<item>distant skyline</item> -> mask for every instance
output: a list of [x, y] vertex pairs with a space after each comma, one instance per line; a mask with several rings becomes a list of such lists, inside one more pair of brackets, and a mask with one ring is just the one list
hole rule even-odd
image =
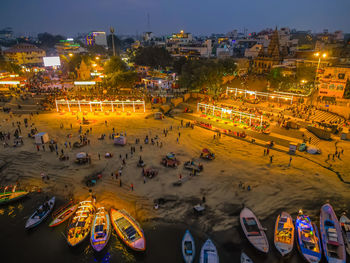
[[[179, 0], [175, 1], [159, 0], [62, 0], [58, 1], [36, 0], [2, 0], [0, 11], [0, 29], [6, 27], [12, 27], [15, 33], [28, 34], [34, 34], [45, 32], [70, 36], [93, 30], [99, 30], [109, 32], [109, 27], [113, 26], [116, 30], [116, 34], [125, 34], [136, 35], [149, 30], [158, 35], [168, 34], [174, 32], [178, 32], [182, 29], [197, 35], [207, 35], [213, 33], [226, 33], [235, 29], [242, 32], [245, 27], [250, 32], [257, 32], [265, 28], [284, 27], [295, 28], [299, 30], [311, 30], [315, 32], [322, 32], [324, 28], [330, 31], [341, 30], [345, 33], [350, 33], [349, 13], [350, 7], [350, 0], [296, 0], [292, 1], [272, 0], [219, 0], [207, 2], [198, 0]], [[147, 27], [147, 16], [148, 12], [150, 16], [150, 28]]]

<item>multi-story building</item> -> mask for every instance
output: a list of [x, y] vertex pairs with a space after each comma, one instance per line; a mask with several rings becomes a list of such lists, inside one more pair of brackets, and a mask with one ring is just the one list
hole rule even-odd
[[323, 74], [319, 74], [319, 83], [320, 81], [319, 90], [319, 96], [322, 97], [331, 97], [342, 98], [344, 94], [345, 88], [347, 83], [350, 79], [350, 67], [340, 66], [334, 66], [330, 67], [326, 67], [324, 70]]
[[210, 38], [204, 41], [194, 40], [191, 33], [185, 33], [182, 31], [177, 34], [173, 34], [172, 36], [167, 38], [166, 43], [166, 48], [172, 56], [177, 57], [205, 57], [209, 58], [211, 56], [212, 48], [212, 42]]
[[86, 52], [86, 49], [80, 46], [80, 44], [76, 43], [72, 40], [70, 39], [66, 39], [68, 40], [60, 40], [55, 46], [56, 50], [59, 55], [65, 55], [81, 53]]
[[8, 49], [3, 52], [4, 55], [7, 60], [19, 65], [42, 65], [43, 61], [43, 57], [46, 56], [46, 52], [43, 50], [39, 48], [34, 45], [26, 43], [22, 43], [14, 46]]
[[91, 46], [94, 45], [98, 45], [102, 46], [107, 47], [107, 41], [106, 32], [101, 31], [98, 31], [94, 32], [90, 32], [86, 37], [86, 44]]

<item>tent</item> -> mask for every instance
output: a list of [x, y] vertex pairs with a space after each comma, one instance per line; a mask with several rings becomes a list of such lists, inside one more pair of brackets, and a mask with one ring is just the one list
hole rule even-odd
[[77, 159], [83, 159], [87, 157], [87, 153], [85, 152], [79, 152], [81, 153], [77, 153], [76, 156]]
[[114, 144], [117, 145], [126, 145], [126, 137], [122, 136], [118, 136], [120, 137], [115, 137], [114, 140]]
[[37, 133], [35, 136], [35, 143], [38, 144], [44, 144], [48, 142], [49, 142], [49, 137], [47, 133], [45, 132], [39, 132], [41, 133]]

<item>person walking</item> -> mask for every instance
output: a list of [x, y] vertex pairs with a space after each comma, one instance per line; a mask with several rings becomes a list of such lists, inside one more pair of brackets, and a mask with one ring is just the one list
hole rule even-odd
[[101, 157], [99, 152], [98, 155], [99, 160], [101, 160]]
[[275, 156], [271, 155], [270, 158], [270, 164], [272, 164], [273, 158]]
[[131, 183], [131, 191], [135, 190], [134, 189], [133, 183]]
[[292, 157], [290, 157], [288, 166], [290, 166], [291, 165]]

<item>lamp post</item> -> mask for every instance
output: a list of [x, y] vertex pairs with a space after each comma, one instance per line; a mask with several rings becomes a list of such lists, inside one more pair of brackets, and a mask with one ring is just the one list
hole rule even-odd
[[[326, 59], [327, 55], [326, 53], [322, 53], [322, 54], [318, 52], [313, 55], [316, 57], [318, 57], [318, 63], [315, 76], [314, 83], [314, 92], [316, 91], [316, 82], [317, 78], [320, 65], [321, 59], [321, 57]], [[310, 104], [312, 104], [312, 99], [314, 94], [313, 91], [310, 96]]]

